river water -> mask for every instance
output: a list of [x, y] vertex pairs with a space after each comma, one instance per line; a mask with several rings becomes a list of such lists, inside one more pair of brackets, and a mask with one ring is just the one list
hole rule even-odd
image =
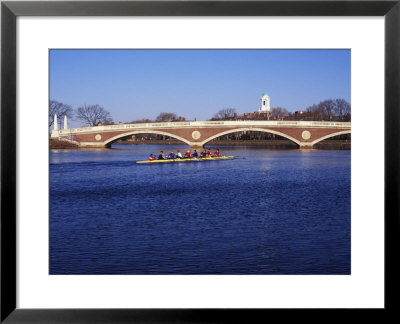
[[245, 147], [221, 147], [223, 155], [235, 155], [235, 160], [160, 164], [135, 164], [136, 160], [145, 160], [150, 153], [167, 152], [178, 149], [185, 152], [186, 146], [115, 145], [110, 149], [88, 150], [52, 150], [50, 154], [50, 274], [350, 274], [351, 219], [350, 211], [351, 151], [329, 151], [273, 150]]

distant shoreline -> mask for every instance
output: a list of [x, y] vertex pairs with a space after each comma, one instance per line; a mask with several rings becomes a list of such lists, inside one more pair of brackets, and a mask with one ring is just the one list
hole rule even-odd
[[[258, 147], [263, 146], [268, 148], [279, 149], [297, 149], [297, 145], [289, 140], [236, 140], [224, 141], [222, 140], [218, 141], [214, 141], [207, 142], [206, 147], [229, 146], [239, 146]], [[351, 141], [341, 140], [326, 140], [316, 144], [314, 146], [315, 149], [347, 150], [351, 150]], [[148, 141], [124, 141], [118, 142], [115, 144], [126, 145], [186, 145], [180, 141], [172, 140], [150, 140]]]
[[[216, 147], [220, 146], [224, 147], [235, 146], [260, 147], [264, 147], [268, 149], [297, 149], [297, 145], [289, 140], [241, 140], [219, 141], [214, 140], [206, 144], [206, 147]], [[341, 140], [325, 140], [325, 141], [315, 144], [313, 149], [326, 150], [351, 150], [351, 141]], [[116, 142], [116, 144], [123, 145], [185, 145], [184, 143], [174, 140], [150, 140], [146, 141], [122, 141]], [[51, 139], [49, 145], [49, 149], [80, 149], [78, 145], [70, 142]]]

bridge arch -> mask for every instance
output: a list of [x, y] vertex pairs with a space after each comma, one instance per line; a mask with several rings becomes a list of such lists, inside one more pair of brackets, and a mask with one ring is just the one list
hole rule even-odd
[[244, 131], [257, 131], [261, 132], [270, 133], [281, 136], [288, 139], [292, 141], [298, 145], [300, 145], [300, 141], [299, 141], [292, 137], [288, 135], [274, 130], [262, 128], [248, 127], [244, 128], [232, 129], [227, 131], [221, 132], [208, 138], [202, 142], [201, 143], [202, 147], [203, 146], [208, 142], [218, 137], [229, 134]]
[[336, 136], [348, 134], [351, 134], [351, 130], [344, 130], [346, 131], [341, 131], [330, 134], [317, 139], [310, 144], [314, 145], [323, 140]]
[[154, 130], [149, 129], [149, 130], [141, 130], [132, 131], [117, 135], [105, 141], [104, 144], [105, 146], [109, 146], [114, 142], [121, 138], [137, 134], [155, 134], [167, 136], [174, 138], [183, 142], [189, 145], [191, 145], [189, 141], [177, 135], [166, 132]]

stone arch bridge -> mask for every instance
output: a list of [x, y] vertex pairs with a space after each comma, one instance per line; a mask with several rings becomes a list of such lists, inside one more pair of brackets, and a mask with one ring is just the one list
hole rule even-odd
[[51, 137], [76, 143], [83, 147], [110, 147], [111, 144], [122, 138], [137, 134], [150, 133], [169, 136], [185, 143], [192, 147], [202, 147], [208, 142], [220, 136], [235, 132], [248, 131], [260, 131], [279, 135], [292, 141], [297, 144], [299, 148], [312, 148], [313, 145], [323, 140], [334, 136], [351, 133], [351, 122], [299, 121], [189, 121], [191, 122], [164, 122], [123, 124], [88, 127], [74, 128], [58, 130], [57, 128], [52, 131]]

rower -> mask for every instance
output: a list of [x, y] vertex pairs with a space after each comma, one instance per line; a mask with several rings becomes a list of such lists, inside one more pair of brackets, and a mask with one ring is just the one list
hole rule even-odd
[[191, 157], [195, 158], [199, 157], [198, 156], [197, 150], [194, 150], [193, 155], [192, 153]]
[[214, 153], [214, 157], [220, 157], [220, 152], [218, 148]]
[[186, 150], [188, 151], [184, 154], [184, 158], [190, 158], [191, 157], [191, 153], [190, 150]]
[[172, 152], [166, 157], [169, 159], [175, 159], [175, 156], [174, 152]]
[[165, 159], [163, 151], [160, 151], [160, 154], [158, 156], [158, 160], [164, 160]]
[[177, 149], [176, 158], [181, 159], [183, 158], [181, 153], [179, 149], [178, 151]]
[[149, 156], [148, 160], [153, 161], [151, 160], [156, 160], [156, 158], [157, 157], [153, 156], [153, 154], [149, 154], [151, 155]]

